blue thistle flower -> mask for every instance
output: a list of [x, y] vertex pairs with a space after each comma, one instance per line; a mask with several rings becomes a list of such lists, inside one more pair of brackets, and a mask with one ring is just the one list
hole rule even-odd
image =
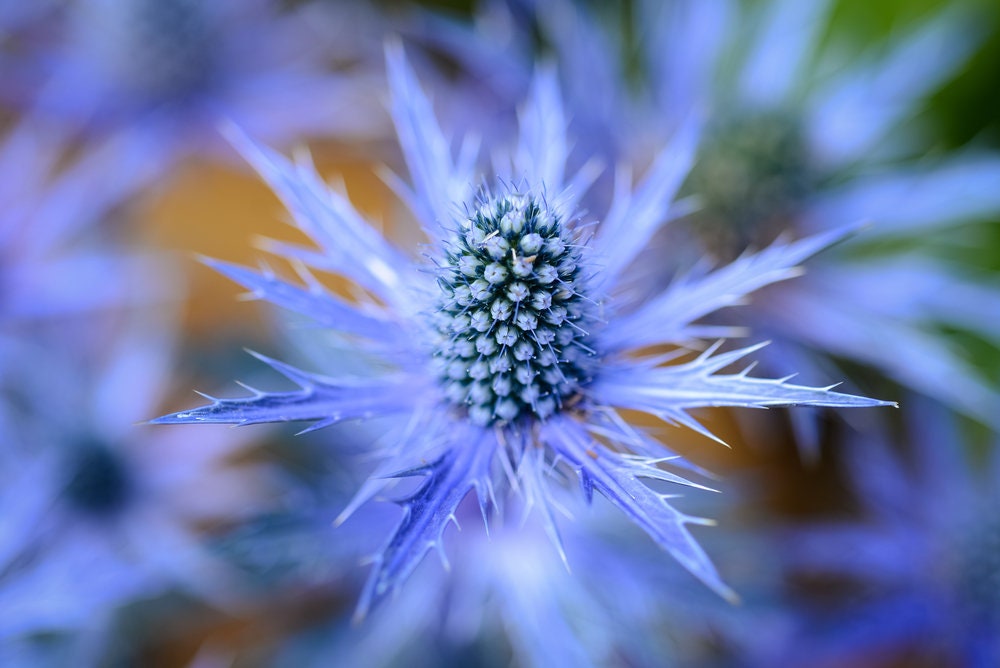
[[[234, 606], [244, 602], [225, 566], [202, 546], [200, 533], [208, 523], [232, 522], [262, 507], [256, 491], [268, 486], [268, 472], [253, 465], [229, 468], [225, 459], [246, 446], [249, 440], [233, 433], [216, 433], [194, 441], [166, 434], [141, 436], [134, 423], [159, 404], [163, 373], [170, 369], [171, 323], [162, 316], [165, 304], [157, 304], [157, 317], [104, 303], [104, 311], [87, 313], [41, 310], [53, 327], [7, 312], [0, 324], [0, 489], [0, 605], [6, 613], [0, 621], [0, 659], [7, 665], [65, 665], [66, 661], [98, 666], [116, 648], [135, 640], [117, 631], [122, 609], [181, 589], [217, 606]], [[73, 289], [86, 290], [88, 274], [75, 273], [61, 278], [80, 281]], [[127, 322], [122, 332], [113, 323]], [[147, 391], [135, 390], [148, 380]]]
[[[79, 313], [146, 300], [162, 300], [171, 296], [162, 258], [153, 258], [118, 240], [95, 234], [95, 227], [110, 227], [116, 211], [147, 183], [148, 171], [142, 168], [139, 154], [119, 151], [123, 146], [114, 140], [89, 144], [70, 154], [64, 135], [36, 118], [27, 118], [0, 141], [0, 172], [3, 176], [0, 198], [0, 314], [5, 323]], [[123, 166], [122, 179], [106, 179], [107, 170]], [[106, 276], [134, 275], [133, 281], [108, 281]]]
[[[375, 85], [375, 78], [364, 70], [366, 35], [375, 27], [364, 8], [331, 12], [313, 2], [286, 9], [273, 0], [225, 0], [209, 3], [186, 0], [85, 0], [51, 8], [45, 18], [50, 28], [0, 60], [4, 82], [0, 95], [19, 107], [43, 116], [71, 133], [87, 138], [112, 136], [144, 155], [147, 169], [154, 166], [162, 170], [191, 154], [218, 157], [221, 147], [215, 127], [228, 118], [270, 142], [283, 143], [316, 133], [372, 139], [386, 129], [386, 118], [368, 93]], [[288, 99], [310, 99], [311, 104], [287, 104]]]
[[[909, 162], [928, 143], [910, 119], [918, 114], [926, 98], [958, 72], [981, 41], [975, 22], [981, 17], [967, 7], [949, 6], [925, 16], [889, 42], [846, 63], [834, 48], [818, 48], [831, 2], [799, 3], [775, 0], [751, 11], [725, 0], [717, 3], [642, 4], [642, 20], [655, 27], [641, 45], [651, 72], [651, 90], [660, 114], [678, 109], [678, 100], [711, 108], [713, 117], [689, 183], [703, 203], [691, 226], [706, 247], [723, 259], [766, 244], [789, 227], [802, 236], [836, 228], [849, 220], [871, 220], [866, 233], [816, 262], [806, 279], [774, 287], [755, 300], [747, 314], [754, 328], [777, 341], [765, 360], [777, 372], [819, 372], [831, 355], [864, 363], [910, 389], [926, 394], [996, 428], [1000, 394], [963, 350], [940, 334], [941, 327], [969, 332], [994, 345], [1000, 344], [994, 317], [979, 306], [997, 299], [997, 283], [989, 275], [945, 262], [926, 243], [935, 231], [996, 220], [1000, 205], [993, 183], [1000, 177], [1000, 157], [974, 147]], [[815, 444], [815, 436], [799, 422], [803, 445]], [[872, 252], [871, 246], [895, 241], [895, 252]], [[927, 54], [934, 54], [930, 67], [918, 66]]]
[[787, 529], [782, 555], [786, 570], [806, 582], [836, 582], [822, 607], [800, 607], [797, 639], [784, 658], [793, 663], [805, 656], [811, 665], [846, 665], [877, 652], [886, 657], [931, 656], [942, 665], [993, 666], [1000, 660], [1000, 528], [997, 523], [997, 482], [1000, 478], [1000, 450], [995, 442], [987, 451], [975, 453], [954, 416], [936, 403], [913, 396], [904, 434], [896, 436], [886, 431], [852, 434], [837, 446], [845, 457], [849, 483], [846, 491], [861, 505], [861, 517], [803, 522]]
[[[594, 174], [587, 168], [566, 178], [565, 120], [553, 71], [540, 71], [521, 117], [521, 133], [508, 167], [497, 161], [496, 185], [474, 193], [477, 144], [465, 141], [457, 160], [399, 46], [386, 50], [392, 113], [413, 185], [392, 174], [388, 178], [433, 242], [430, 265], [412, 261], [376, 233], [343, 195], [328, 190], [308, 163], [294, 164], [234, 132], [234, 141], [283, 200], [298, 226], [318, 243], [322, 252], [279, 243], [270, 247], [296, 263], [307, 282], [306, 288], [240, 266], [210, 263], [258, 296], [357, 339], [358, 353], [380, 361], [383, 372], [366, 377], [322, 376], [257, 356], [299, 387], [285, 392], [254, 391], [248, 398], [224, 399], [153, 420], [157, 424], [314, 421], [307, 431], [349, 420], [386, 419], [393, 435], [377, 446], [381, 463], [342, 514], [341, 521], [367, 500], [406, 477], [423, 476], [423, 482], [399, 502], [405, 512], [393, 535], [377, 556], [358, 610], [360, 615], [398, 588], [432, 548], [443, 552], [442, 536], [462, 500], [474, 489], [484, 516], [503, 501], [503, 484], [518, 490], [536, 506], [550, 535], [559, 543], [546, 479], [552, 466], [576, 472], [587, 498], [599, 491], [704, 583], [726, 598], [734, 598], [686, 526], [709, 521], [681, 512], [643, 480], [702, 487], [667, 468], [671, 450], [622, 418], [621, 409], [632, 409], [712, 435], [688, 411], [707, 406], [881, 406], [884, 402], [749, 375], [749, 370], [721, 373], [762, 346], [721, 353], [714, 344], [693, 358], [668, 366], [684, 354], [641, 353], [652, 346], [684, 346], [731, 330], [694, 322], [767, 284], [795, 276], [799, 263], [843, 236], [841, 231], [772, 246], [712, 273], [690, 276], [644, 304], [620, 290], [620, 276], [661, 224], [676, 214], [672, 200], [685, 175], [695, 147], [696, 128], [686, 125], [633, 192], [621, 179], [615, 202], [590, 240], [579, 218], [580, 197]], [[357, 302], [323, 288], [305, 266], [342, 275], [359, 287]], [[680, 459], [673, 466], [697, 470]]]

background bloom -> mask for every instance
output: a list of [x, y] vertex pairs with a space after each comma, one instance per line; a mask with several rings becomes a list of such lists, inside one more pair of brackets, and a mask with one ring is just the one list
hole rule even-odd
[[[239, 606], [240, 597], [222, 562], [213, 558], [201, 544], [201, 530], [231, 523], [263, 506], [268, 476], [258, 465], [230, 466], [227, 460], [249, 443], [240, 433], [221, 432], [195, 442], [163, 432], [138, 439], [132, 434], [136, 420], [157, 405], [163, 376], [169, 369], [169, 324], [161, 320], [152, 331], [145, 325], [133, 325], [113, 338], [110, 347], [81, 360], [71, 348], [46, 343], [25, 345], [20, 352], [31, 360], [29, 374], [22, 359], [6, 366], [6, 380], [20, 380], [4, 397], [21, 408], [16, 420], [5, 425], [2, 453], [3, 494], [0, 503], [5, 520], [0, 538], [0, 600], [7, 613], [0, 628], [0, 643], [8, 653], [13, 647], [36, 646], [43, 654], [49, 634], [65, 640], [84, 661], [96, 664], [129, 648], [131, 639], [117, 637], [125, 607], [161, 597], [168, 591], [182, 591], [218, 606]], [[61, 384], [38, 389], [32, 382], [50, 378], [45, 364], [58, 368]], [[127, 402], [121, 384], [131, 387]]]
[[[376, 138], [385, 122], [376, 98], [369, 94], [376, 81], [364, 68], [365, 44], [378, 45], [369, 13], [344, 7], [333, 13], [315, 2], [289, 9], [269, 0], [203, 3], [186, 0], [148, 1], [81, 0], [48, 10], [38, 37], [19, 40], [1, 62], [4, 82], [0, 97], [62, 126], [66, 134], [116, 138], [125, 153], [141, 151], [145, 167], [162, 176], [175, 161], [193, 154], [221, 156], [217, 125], [224, 120], [234, 120], [266, 141], [284, 144], [306, 136]], [[308, 99], [311, 104], [289, 104], [293, 99]]]
[[[135, 157], [120, 153], [110, 144], [96, 144], [74, 153], [61, 134], [37, 119], [29, 118], [10, 131], [0, 144], [0, 172], [2, 176], [0, 226], [0, 327], [10, 335], [13, 328], [35, 322], [143, 301], [162, 299], [170, 295], [169, 282], [155, 275], [165, 269], [163, 259], [155, 259], [112, 231], [118, 211], [139, 188], [143, 181], [102, 179], [99, 175], [113, 163], [116, 167]], [[142, 275], [144, 267], [148, 270], [148, 282], [107, 280], [107, 276]], [[108, 228], [103, 236], [97, 229]]]
[[788, 570], [806, 584], [838, 583], [825, 609], [812, 606], [800, 618], [800, 636], [790, 651], [819, 665], [841, 665], [875, 653], [902, 658], [915, 651], [951, 665], [988, 666], [1000, 659], [1000, 598], [996, 516], [996, 481], [1000, 475], [1000, 451], [993, 442], [986, 452], [973, 453], [959, 423], [937, 404], [913, 398], [919, 409], [910, 413], [906, 433], [900, 443], [884, 432], [850, 436], [839, 446], [845, 450], [850, 496], [862, 506], [860, 516], [798, 524], [786, 534]]
[[[756, 328], [781, 342], [769, 351], [767, 361], [777, 370], [810, 372], [805, 356], [814, 350], [870, 365], [902, 384], [935, 397], [988, 424], [994, 424], [1000, 400], [993, 385], [953, 343], [939, 334], [941, 327], [969, 331], [996, 345], [997, 335], [992, 320], [973, 305], [996, 300], [997, 282], [980, 271], [953, 268], [922, 241], [933, 230], [995, 219], [1000, 204], [988, 184], [1000, 176], [998, 157], [973, 147], [908, 163], [906, 159], [921, 140], [912, 122], [926, 99], [965, 63], [976, 40], [975, 10], [956, 6], [925, 16], [876, 52], [849, 57], [818, 46], [830, 3], [795, 4], [772, 1], [751, 14], [732, 3], [690, 3], [662, 20], [662, 30], [646, 42], [661, 107], [688, 81], [692, 104], [707, 104], [713, 117], [690, 185], [703, 196], [704, 208], [694, 216], [691, 227], [713, 251], [723, 256], [765, 243], [789, 226], [802, 235], [836, 227], [848, 220], [871, 220], [871, 225], [851, 243], [823, 256], [805, 279], [777, 286], [757, 300], [748, 315]], [[682, 53], [698, 59], [715, 76], [695, 77], [678, 71]], [[918, 72], [907, 64], [915, 54], [933, 54], [934, 67]], [[894, 252], [861, 251], [895, 242]]]

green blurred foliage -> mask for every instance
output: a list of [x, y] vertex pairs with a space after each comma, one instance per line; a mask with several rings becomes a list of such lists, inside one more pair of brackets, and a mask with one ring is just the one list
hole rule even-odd
[[930, 15], [947, 7], [964, 6], [977, 13], [983, 33], [983, 43], [962, 73], [938, 92], [930, 101], [927, 118], [943, 148], [953, 148], [975, 140], [1000, 148], [1000, 4], [993, 0], [840, 0], [835, 6], [830, 29], [850, 34], [860, 44], [873, 44], [911, 22]]

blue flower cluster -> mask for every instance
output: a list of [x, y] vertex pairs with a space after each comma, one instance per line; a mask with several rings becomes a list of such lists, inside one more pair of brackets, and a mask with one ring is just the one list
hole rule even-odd
[[[0, 404], [0, 666], [211, 665], [346, 666], [903, 665], [919, 656], [941, 665], [995, 666], [1000, 660], [1000, 565], [994, 491], [1000, 483], [1000, 265], [1000, 155], [986, 128], [969, 143], [945, 141], [927, 112], [1000, 41], [1000, 11], [962, 4], [899, 18], [892, 35], [859, 41], [850, 28], [850, 1], [637, 0], [621, 4], [491, 0], [449, 17], [412, 1], [395, 10], [315, 1], [74, 0], [0, 9]], [[203, 306], [205, 284], [163, 242], [162, 219], [225, 257], [202, 262], [277, 309], [271, 328], [231, 323], [229, 309]], [[272, 212], [232, 229], [226, 210], [275, 195], [286, 211], [292, 237], [261, 241], [268, 262], [233, 261]], [[184, 391], [223, 382], [233, 372], [253, 381], [188, 409]], [[163, 214], [176, 204], [211, 213], [207, 226]], [[253, 351], [240, 362], [227, 352], [252, 343], [288, 362]], [[243, 175], [249, 163], [266, 188]]]
[[446, 246], [444, 267], [438, 282], [444, 295], [434, 314], [440, 338], [434, 342], [435, 355], [439, 358], [446, 396], [455, 404], [467, 406], [469, 420], [484, 426], [499, 420], [509, 423], [528, 415], [544, 420], [571, 398], [589, 378], [587, 358], [597, 353], [587, 346], [588, 304], [581, 278], [581, 255], [563, 222], [532, 197], [513, 192], [483, 202], [476, 213], [463, 223], [457, 236]]

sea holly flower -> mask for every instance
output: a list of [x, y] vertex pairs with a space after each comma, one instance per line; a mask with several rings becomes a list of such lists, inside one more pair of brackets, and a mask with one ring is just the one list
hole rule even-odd
[[[142, 167], [143, 157], [137, 152], [124, 152], [116, 140], [97, 142], [73, 152], [68, 149], [65, 135], [50, 125], [30, 117], [22, 121], [0, 141], [0, 287], [0, 333], [5, 333], [16, 324], [90, 312], [95, 310], [169, 297], [162, 259], [156, 260], [119, 241], [95, 234], [95, 227], [110, 226], [115, 211], [147, 184], [150, 173]], [[106, 172], [121, 165], [127, 168], [121, 179], [106, 179]], [[107, 281], [107, 275], [133, 275], [132, 281]], [[138, 280], [145, 274], [149, 280]]]
[[836, 590], [828, 588], [823, 606], [799, 607], [797, 639], [778, 663], [806, 661], [811, 665], [850, 665], [877, 654], [890, 661], [918, 655], [932, 657], [940, 665], [991, 666], [1000, 662], [1000, 526], [997, 515], [1000, 448], [992, 447], [976, 452], [954, 415], [930, 400], [913, 397], [906, 403], [913, 406], [900, 436], [883, 431], [847, 435], [838, 446], [844, 457], [849, 483], [846, 490], [862, 512], [850, 518], [816, 519], [786, 528], [782, 559], [784, 568], [802, 582], [837, 583]]
[[[476, 143], [464, 141], [457, 160], [399, 46], [386, 50], [392, 114], [413, 184], [391, 174], [388, 179], [413, 212], [431, 243], [427, 261], [415, 261], [381, 237], [342, 195], [327, 188], [308, 162], [293, 163], [234, 132], [234, 141], [287, 205], [297, 226], [318, 242], [320, 252], [287, 244], [272, 247], [300, 267], [305, 287], [239, 266], [212, 262], [220, 271], [262, 297], [356, 339], [358, 354], [377, 361], [370, 376], [322, 376], [258, 356], [299, 387], [285, 392], [254, 391], [248, 398], [226, 399], [156, 419], [158, 424], [313, 421], [310, 430], [349, 420], [385, 419], [392, 434], [374, 446], [381, 461], [340, 519], [405, 476], [424, 480], [399, 502], [405, 511], [397, 528], [377, 557], [359, 606], [360, 615], [398, 587], [432, 548], [444, 552], [442, 536], [460, 503], [474, 490], [484, 516], [503, 503], [506, 486], [518, 490], [539, 513], [550, 536], [559, 545], [549, 482], [554, 467], [577, 476], [587, 498], [600, 492], [704, 583], [726, 598], [734, 597], [686, 526], [709, 521], [682, 513], [645, 481], [700, 487], [680, 472], [697, 468], [673, 457], [669, 447], [623, 419], [623, 409], [635, 410], [711, 435], [688, 411], [707, 406], [881, 406], [885, 402], [749, 375], [749, 369], [722, 374], [761, 346], [723, 352], [714, 344], [695, 356], [663, 352], [665, 346], [693, 345], [731, 330], [697, 323], [707, 313], [732, 305], [763, 285], [793, 277], [802, 261], [845, 235], [841, 230], [791, 243], [780, 242], [712, 272], [690, 275], [644, 303], [620, 288], [622, 275], [659, 226], [677, 213], [672, 200], [686, 173], [695, 147], [696, 127], [689, 123], [664, 151], [633, 191], [626, 178], [618, 178], [615, 202], [591, 237], [578, 212], [592, 169], [566, 175], [565, 120], [553, 71], [541, 70], [521, 114], [520, 137], [490, 181], [475, 169]], [[358, 286], [355, 300], [323, 288], [305, 267], [338, 274]]]
[[[74, 134], [87, 138], [111, 136], [143, 150], [147, 165], [165, 170], [188, 155], [219, 157], [221, 147], [215, 129], [220, 120], [230, 119], [270, 142], [284, 143], [318, 133], [371, 139], [383, 133], [388, 123], [371, 92], [377, 79], [364, 67], [365, 45], [371, 43], [375, 24], [366, 8], [339, 8], [335, 13], [314, 2], [287, 8], [275, 0], [224, 0], [208, 3], [191, 0], [82, 0], [51, 8], [46, 17], [46, 30], [0, 57], [3, 79], [0, 96], [22, 109], [29, 109]], [[309, 99], [311, 104], [287, 104], [288, 99]]]
[[[271, 488], [270, 471], [254, 463], [235, 464], [227, 460], [248, 447], [248, 435], [222, 431], [194, 440], [167, 433], [143, 435], [135, 421], [159, 404], [163, 375], [171, 370], [172, 334], [161, 305], [157, 316], [131, 314], [123, 331], [115, 331], [107, 350], [80, 356], [73, 347], [42, 340], [22, 343], [19, 358], [9, 360], [4, 373], [23, 382], [0, 392], [0, 428], [4, 428], [0, 452], [0, 514], [0, 605], [6, 613], [0, 621], [0, 652], [44, 651], [47, 638], [67, 642], [82, 661], [98, 664], [121, 645], [136, 641], [119, 631], [120, 613], [127, 607], [180, 591], [211, 605], [235, 608], [245, 601], [228, 566], [205, 547], [202, 533], [207, 526], [225, 526], [264, 508], [263, 490]], [[2, 408], [17, 407], [17, 419], [3, 423]], [[104, 332], [113, 328], [102, 320]]]
[[987, 274], [950, 263], [926, 242], [938, 233], [965, 225], [962, 235], [977, 233], [971, 224], [995, 221], [1000, 209], [995, 183], [1000, 176], [1000, 156], [974, 147], [912, 160], [929, 143], [914, 119], [929, 96], [958, 73], [979, 42], [975, 11], [954, 4], [924, 15], [881, 45], [846, 58], [835, 37], [820, 48], [831, 3], [773, 0], [752, 9], [723, 1], [640, 4], [640, 16], [650, 29], [639, 47], [649, 70], [650, 95], [660, 113], [693, 107], [709, 108], [711, 116], [688, 187], [702, 202], [689, 227], [717, 257], [729, 258], [767, 243], [788, 229], [801, 236], [835, 228], [845, 220], [869, 220], [867, 233], [820, 259], [804, 279], [767, 290], [746, 313], [755, 328], [777, 342], [765, 355], [770, 370], [818, 374], [831, 356], [861, 362], [903, 385], [944, 402], [956, 410], [996, 428], [1000, 395], [966, 352], [941, 334], [941, 328], [969, 332], [994, 345], [1000, 344], [996, 318], [980, 305], [997, 299], [998, 282]]
[[[106, 338], [106, 315], [155, 301], [162, 303], [176, 298], [177, 282], [165, 260], [112, 235], [123, 205], [147, 181], [140, 154], [120, 152], [116, 141], [96, 143], [70, 152], [62, 135], [36, 118], [25, 118], [0, 140], [0, 411], [16, 416], [23, 409], [1, 393], [8, 388], [19, 393], [33, 391], [32, 401], [46, 402], [52, 386], [65, 383], [45, 374], [58, 374], [51, 364], [33, 365], [34, 359], [51, 357], [40, 345], [86, 357], [101, 349]], [[107, 179], [106, 172], [124, 166], [131, 167], [121, 179]], [[110, 275], [123, 280], [107, 280]]]

